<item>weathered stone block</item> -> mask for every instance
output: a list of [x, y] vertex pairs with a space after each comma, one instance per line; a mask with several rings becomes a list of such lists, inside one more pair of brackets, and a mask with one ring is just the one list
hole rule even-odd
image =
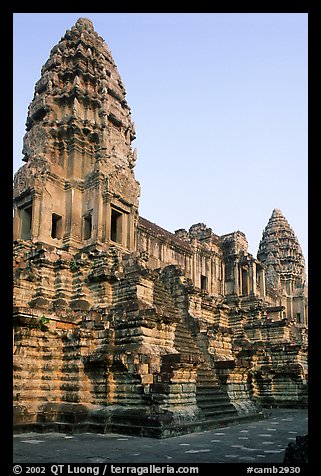
[[142, 384], [153, 384], [153, 375], [151, 374], [144, 374], [146, 375], [142, 375], [141, 380]]

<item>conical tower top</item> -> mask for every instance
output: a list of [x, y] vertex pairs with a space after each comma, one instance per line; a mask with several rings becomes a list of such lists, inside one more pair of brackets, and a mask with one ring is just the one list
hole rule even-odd
[[289, 280], [294, 280], [294, 287], [303, 287], [306, 281], [305, 268], [305, 263], [302, 251], [298, 240], [290, 225], [279, 208], [275, 208], [263, 232], [262, 238], [260, 242], [257, 256], [259, 260], [265, 264], [267, 269], [267, 278], [272, 277], [275, 282], [279, 282]]
[[107, 244], [113, 242], [127, 249], [134, 249], [134, 231], [138, 218], [139, 185], [134, 176], [136, 150], [132, 150], [131, 144], [135, 137], [134, 125], [131, 119], [130, 109], [125, 98], [126, 93], [115, 63], [104, 39], [96, 33], [91, 20], [80, 17], [51, 50], [49, 58], [41, 69], [41, 77], [35, 86], [34, 95], [28, 110], [23, 150], [25, 165], [17, 171], [14, 182], [15, 220], [15, 239], [41, 241], [58, 247], [73, 246], [78, 248], [94, 243]]
[[273, 218], [277, 217], [284, 218], [284, 217], [281, 210], [277, 208], [275, 208], [272, 213], [271, 218]]
[[[41, 70], [41, 77], [35, 86], [34, 96], [28, 110], [23, 151], [25, 162], [34, 161], [43, 163], [55, 173], [66, 177], [79, 176], [78, 172], [71, 163], [72, 159], [67, 157], [65, 151], [73, 149], [75, 142], [79, 146], [86, 141], [87, 145], [85, 153], [91, 156], [86, 165], [81, 167], [85, 174], [93, 169], [97, 160], [111, 158], [109, 165], [113, 163], [131, 169], [135, 166], [136, 152], [131, 151], [131, 143], [135, 138], [135, 130], [130, 114], [130, 109], [125, 98], [126, 92], [111, 53], [102, 37], [97, 34], [91, 21], [86, 18], [79, 18], [75, 24], [51, 50], [49, 58]], [[57, 162], [61, 168], [56, 167]]]

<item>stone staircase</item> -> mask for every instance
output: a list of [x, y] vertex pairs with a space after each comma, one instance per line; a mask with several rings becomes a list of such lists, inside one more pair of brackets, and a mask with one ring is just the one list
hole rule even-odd
[[198, 370], [196, 393], [197, 406], [200, 408], [206, 420], [226, 418], [238, 414], [235, 408], [232, 404], [227, 394], [219, 385], [213, 371], [204, 365]]
[[214, 362], [210, 360], [210, 356], [201, 350], [203, 346], [201, 341], [193, 332], [190, 328], [188, 318], [183, 317], [177, 325], [175, 339], [175, 346], [178, 351], [186, 353], [189, 352], [199, 356], [200, 362], [197, 374], [196, 391], [196, 399], [200, 412], [199, 418], [197, 422], [193, 423], [191, 431], [195, 431], [195, 425], [199, 426], [200, 431], [206, 429], [213, 428], [252, 419], [260, 419], [264, 416], [259, 412], [251, 415], [239, 415], [226, 392], [219, 383], [213, 367]]

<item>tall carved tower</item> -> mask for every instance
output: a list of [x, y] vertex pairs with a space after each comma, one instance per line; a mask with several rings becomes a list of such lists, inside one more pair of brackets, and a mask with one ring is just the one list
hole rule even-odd
[[293, 319], [299, 324], [307, 324], [307, 287], [304, 257], [298, 240], [294, 232], [280, 210], [274, 209], [266, 227], [265, 228], [260, 243], [257, 257], [266, 266], [266, 282], [267, 288], [270, 292], [280, 296], [284, 303], [286, 318]]
[[137, 152], [132, 150], [131, 144], [135, 137], [135, 129], [125, 97], [125, 90], [107, 45], [95, 31], [90, 20], [80, 18], [51, 51], [49, 59], [41, 69], [41, 79], [36, 83], [34, 97], [29, 107], [23, 151], [25, 164], [16, 174], [14, 184], [14, 238], [47, 243], [59, 248], [79, 248], [95, 243], [106, 245], [111, 244], [132, 251], [135, 246], [135, 228], [138, 217], [138, 200], [140, 189], [133, 172]]

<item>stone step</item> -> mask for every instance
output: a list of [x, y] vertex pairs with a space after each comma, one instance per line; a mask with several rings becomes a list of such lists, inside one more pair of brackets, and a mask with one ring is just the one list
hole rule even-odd
[[206, 390], [206, 389], [210, 390], [210, 389], [214, 391], [214, 393], [222, 393], [222, 389], [219, 388], [217, 383], [216, 381], [204, 380], [197, 380], [196, 383], [196, 387], [202, 389]]
[[39, 433], [56, 432], [67, 434], [85, 433], [84, 432], [105, 434], [110, 432], [114, 433], [137, 436], [163, 438], [175, 436], [178, 434], [185, 434], [223, 427], [233, 424], [258, 420], [263, 418], [261, 414], [247, 415], [240, 416], [231, 412], [227, 413], [225, 411], [224, 415], [218, 416], [217, 414], [205, 415], [193, 421], [163, 425], [146, 425], [144, 421], [139, 422], [135, 420], [130, 419], [125, 423], [121, 421], [104, 421], [98, 422], [87, 420], [75, 423], [63, 422], [49, 422], [43, 423], [37, 422], [33, 422], [17, 425], [14, 429], [14, 433], [18, 433], [35, 432]]
[[252, 415], [240, 416], [234, 413], [229, 413], [224, 415], [218, 416], [204, 415], [198, 419], [186, 422], [176, 422], [171, 424], [158, 426], [138, 424], [136, 422], [132, 421], [125, 424], [114, 422], [111, 426], [113, 432], [123, 434], [128, 434], [145, 437], [165, 438], [195, 432], [199, 432], [216, 428], [224, 427], [233, 424], [241, 423], [245, 421], [255, 421], [263, 418], [262, 415], [256, 414]]
[[234, 409], [233, 405], [228, 400], [224, 401], [199, 401], [197, 398], [197, 406], [203, 410], [205, 411], [210, 410], [215, 410], [226, 411], [231, 408]]
[[205, 406], [204, 404], [202, 405], [197, 404], [198, 408], [202, 411], [202, 414], [207, 416], [210, 415], [216, 415], [220, 416], [221, 415], [225, 415], [228, 413], [236, 413], [236, 410], [231, 403], [226, 402], [225, 404], [209, 404]]
[[184, 317], [183, 316], [177, 324], [175, 335], [175, 346], [179, 352], [183, 347], [185, 352], [187, 349], [188, 351], [198, 355], [201, 353], [193, 338]]
[[179, 352], [183, 351], [185, 352], [187, 351], [196, 355], [199, 355], [200, 353], [199, 349], [195, 346], [190, 343], [189, 343], [187, 339], [179, 339], [175, 338], [175, 347]]
[[224, 414], [224, 418], [225, 418], [231, 415], [237, 415], [237, 410], [233, 407], [232, 407], [228, 409], [225, 408], [221, 409], [213, 409], [203, 410], [202, 408], [202, 413], [206, 419], [211, 418], [221, 418]]
[[208, 383], [213, 385], [218, 386], [218, 380], [215, 375], [208, 373], [210, 374], [204, 375], [205, 374], [201, 375], [197, 374], [197, 382], [201, 382], [203, 383], [208, 382]]
[[199, 392], [197, 390], [196, 395], [197, 402], [226, 402], [231, 402], [226, 394], [218, 394], [208, 393], [210, 392], [205, 393]]
[[219, 393], [221, 393], [224, 391], [218, 386], [217, 381], [203, 380], [197, 380], [196, 383], [196, 387], [204, 390], [208, 389], [209, 391], [210, 389], [215, 391]]

